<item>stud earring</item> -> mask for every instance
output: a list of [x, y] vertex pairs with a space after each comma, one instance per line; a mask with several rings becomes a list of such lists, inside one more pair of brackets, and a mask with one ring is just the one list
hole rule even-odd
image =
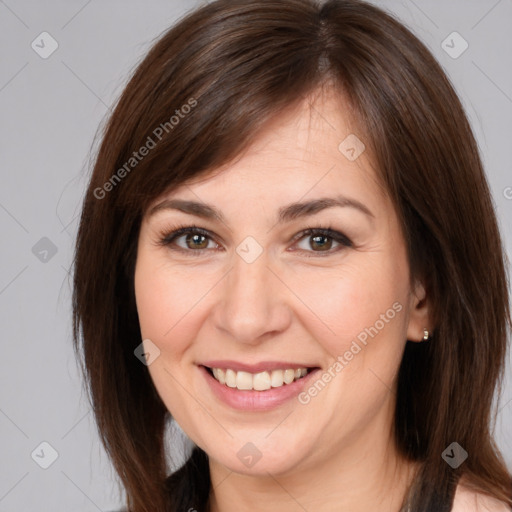
[[429, 339], [429, 331], [426, 329], [424, 329], [423, 341], [428, 341]]

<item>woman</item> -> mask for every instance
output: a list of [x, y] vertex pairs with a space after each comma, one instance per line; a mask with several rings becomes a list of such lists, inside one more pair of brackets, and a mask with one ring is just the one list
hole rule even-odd
[[[303, 510], [314, 511], [507, 511], [512, 506], [512, 478], [490, 435], [492, 400], [503, 372], [510, 321], [504, 255], [492, 203], [475, 141], [460, 102], [444, 73], [424, 45], [395, 19], [373, 6], [357, 0], [329, 0], [319, 5], [309, 0], [218, 0], [188, 15], [157, 42], [129, 81], [105, 130], [84, 204], [76, 249], [74, 288], [74, 346], [81, 355], [100, 434], [125, 488], [130, 512], [161, 511]], [[164, 446], [165, 423], [171, 416], [194, 443], [193, 452], [181, 469], [169, 472], [167, 457], [177, 459], [176, 446]]]

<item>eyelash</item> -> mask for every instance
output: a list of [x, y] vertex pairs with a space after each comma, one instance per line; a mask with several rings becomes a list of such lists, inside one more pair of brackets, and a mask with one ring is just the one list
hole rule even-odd
[[[164, 231], [159, 234], [158, 245], [169, 247], [174, 250], [199, 256], [211, 249], [186, 249], [178, 246], [170, 247], [176, 239], [187, 234], [198, 234], [206, 237], [215, 242], [210, 232], [195, 225], [189, 225], [185, 226], [178, 226], [169, 231]], [[331, 239], [340, 244], [337, 249], [326, 251], [311, 251], [299, 250], [299, 252], [308, 252], [319, 253], [320, 257], [331, 255], [340, 251], [347, 247], [352, 247], [353, 245], [350, 239], [343, 234], [335, 230], [330, 226], [325, 226], [309, 227], [308, 227], [293, 237], [293, 242], [295, 243], [308, 236], [316, 236], [320, 235]]]

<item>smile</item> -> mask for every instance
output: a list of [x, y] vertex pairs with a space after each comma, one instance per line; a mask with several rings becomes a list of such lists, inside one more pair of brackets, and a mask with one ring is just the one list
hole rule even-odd
[[232, 369], [211, 368], [207, 368], [216, 380], [227, 387], [236, 388], [239, 390], [246, 390], [265, 391], [274, 388], [278, 388], [290, 384], [295, 381], [300, 379], [308, 374], [308, 368], [284, 369], [277, 369], [270, 371], [264, 371], [256, 373], [252, 373], [245, 371], [236, 371]]
[[262, 363], [251, 365], [225, 361], [212, 362], [198, 366], [207, 386], [217, 401], [233, 409], [258, 412], [268, 411], [293, 401], [314, 378], [321, 369], [318, 367], [309, 367], [287, 363]]

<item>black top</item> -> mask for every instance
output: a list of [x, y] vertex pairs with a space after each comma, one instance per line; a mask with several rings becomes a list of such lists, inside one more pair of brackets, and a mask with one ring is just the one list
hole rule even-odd
[[[438, 491], [434, 496], [432, 500], [429, 505], [428, 512], [451, 512], [457, 487], [458, 481], [456, 478], [455, 480], [451, 480], [447, 487], [444, 491]], [[411, 512], [415, 512], [412, 509]]]
[[[454, 481], [448, 488], [444, 494], [438, 494], [435, 501], [431, 506], [431, 510], [428, 512], [451, 512], [457, 487], [458, 482]], [[119, 509], [121, 510], [111, 512], [127, 512], [127, 509]]]

